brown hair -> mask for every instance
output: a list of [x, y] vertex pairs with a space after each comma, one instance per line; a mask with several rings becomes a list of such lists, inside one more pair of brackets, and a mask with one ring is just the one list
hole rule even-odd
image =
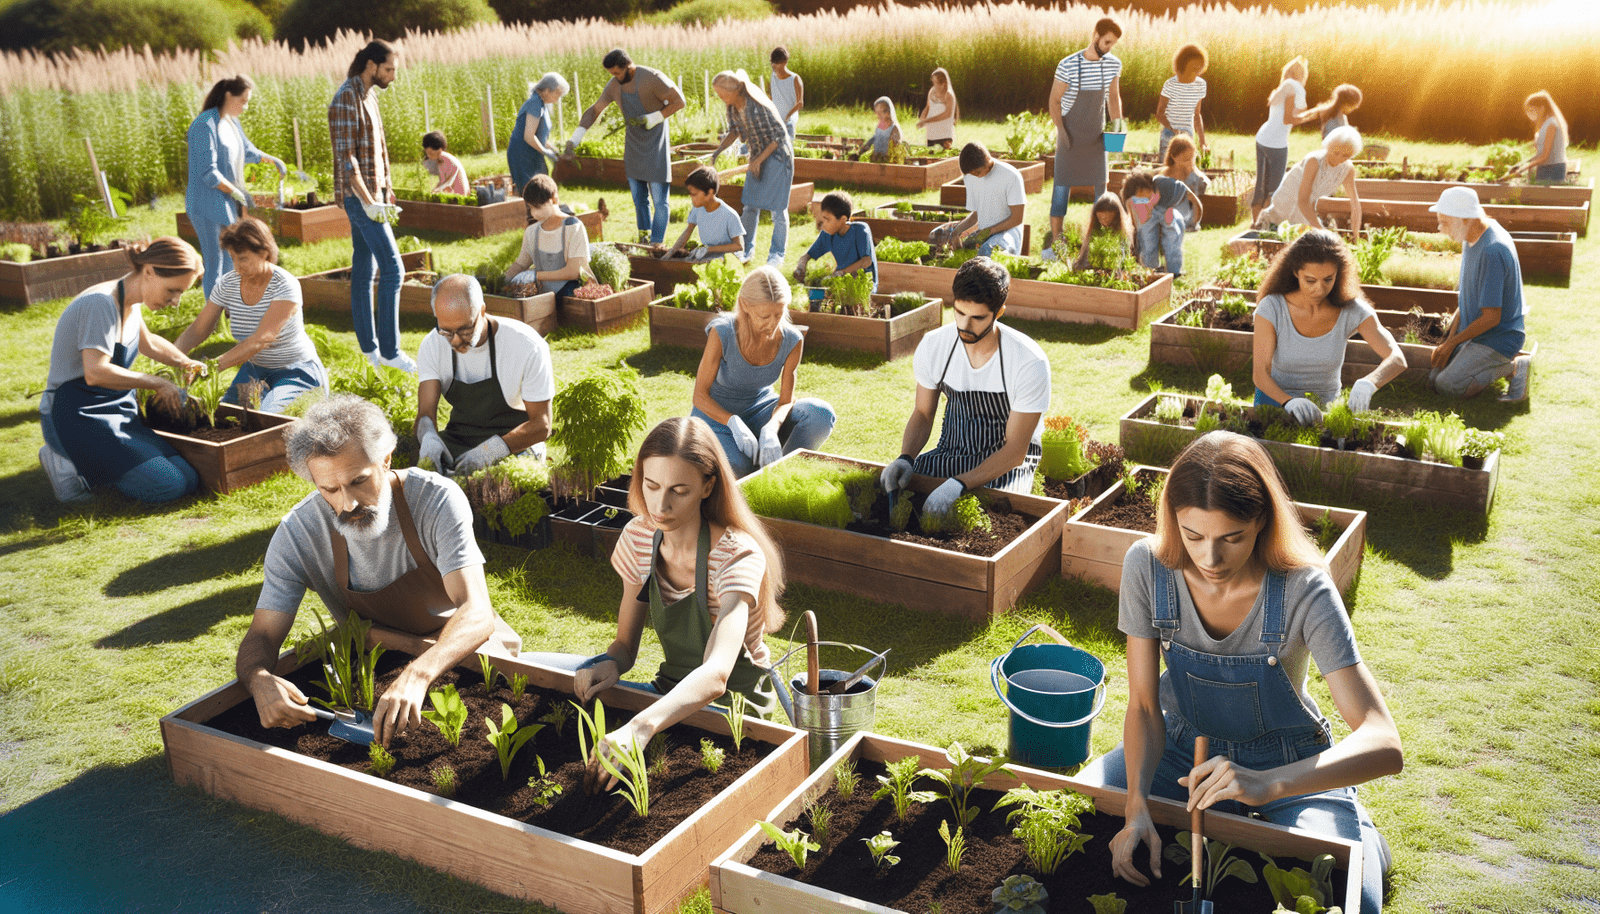
[[220, 243], [222, 248], [232, 253], [247, 251], [265, 256], [268, 262], [274, 264], [278, 263], [279, 253], [278, 247], [268, 227], [262, 220], [249, 216], [244, 216], [234, 223], [223, 228], [220, 233]]
[[1325, 229], [1312, 229], [1307, 231], [1278, 253], [1272, 261], [1258, 288], [1257, 303], [1272, 294], [1286, 295], [1299, 290], [1298, 270], [1309, 264], [1334, 264], [1338, 267], [1335, 285], [1328, 298], [1330, 303], [1341, 308], [1362, 296], [1358, 274], [1351, 252], [1339, 236]]
[[1163, 162], [1164, 169], [1171, 169], [1175, 164], [1177, 156], [1187, 152], [1196, 152], [1196, 145], [1189, 135], [1185, 133], [1177, 133], [1169, 142]]
[[785, 614], [777, 602], [784, 589], [783, 557], [745, 500], [727, 458], [710, 426], [699, 417], [675, 417], [664, 420], [648, 433], [637, 455], [629, 488], [628, 507], [638, 517], [649, 519], [642, 490], [644, 461], [652, 457], [677, 457], [699, 469], [704, 477], [713, 481], [711, 492], [701, 503], [702, 518], [713, 525], [719, 525], [747, 536], [764, 556], [766, 565], [745, 637], [746, 645], [759, 641], [761, 635], [776, 631], [782, 626]]
[[684, 180], [685, 186], [694, 188], [704, 193], [715, 195], [719, 189], [720, 185], [719, 177], [714, 169], [703, 165], [696, 168], [687, 175]]
[[540, 206], [555, 198], [558, 193], [558, 187], [553, 178], [546, 174], [538, 174], [531, 177], [522, 190], [522, 196], [526, 204], [530, 206]]
[[1143, 192], [1153, 193], [1157, 190], [1153, 174], [1145, 168], [1135, 168], [1124, 181], [1121, 193], [1124, 200]]
[[398, 51], [396, 47], [388, 42], [381, 40], [373, 40], [360, 50], [355, 56], [347, 72], [347, 78], [360, 76], [365, 72], [367, 63], [372, 62], [381, 66], [389, 61]]
[[1183, 70], [1191, 62], [1197, 60], [1201, 63], [1200, 73], [1204, 73], [1208, 66], [1208, 54], [1204, 47], [1196, 43], [1189, 43], [1180, 47], [1174, 56], [1172, 67], [1175, 75], [1182, 75]]
[[214, 108], [220, 111], [226, 95], [240, 95], [255, 88], [254, 83], [246, 76], [242, 74], [224, 78], [215, 83], [206, 96], [202, 104], [202, 111], [209, 110]]
[[[1082, 241], [1079, 263], [1087, 265], [1087, 255], [1091, 241], [1097, 232], [1102, 231], [1097, 215], [1102, 212], [1110, 212], [1114, 214], [1113, 224], [1104, 229], [1121, 235], [1125, 245], [1132, 246], [1132, 231], [1131, 222], [1120, 200], [1115, 193], [1108, 191], [1103, 193], [1097, 198], [1092, 207]], [[1174, 137], [1174, 142], [1183, 136]]]
[[[1564, 116], [1548, 91], [1542, 90], [1529, 95], [1523, 104], [1525, 108], [1535, 106], [1542, 108], [1545, 113], [1545, 119], [1553, 117], [1557, 122], [1563, 136], [1570, 136]], [[1535, 129], [1536, 137], [1539, 128], [1543, 126], [1541, 122]]]
[[1285, 573], [1304, 566], [1326, 567], [1325, 559], [1307, 535], [1287, 488], [1266, 450], [1252, 438], [1221, 430], [1208, 433], [1194, 441], [1175, 458], [1159, 501], [1152, 553], [1167, 567], [1175, 571], [1189, 567], [1190, 560], [1182, 539], [1176, 515], [1179, 509], [1219, 510], [1238, 522], [1264, 522], [1254, 544], [1254, 555], [1273, 571]]
[[443, 151], [448, 151], [448, 142], [446, 137], [442, 131], [435, 130], [427, 132], [423, 136], [421, 142], [424, 149], [437, 149]]
[[158, 277], [170, 278], [203, 271], [203, 262], [199, 254], [188, 242], [174, 236], [162, 236], [145, 244], [133, 243], [125, 247], [135, 272], [146, 266], [150, 266]]
[[1124, 33], [1121, 24], [1113, 17], [1107, 16], [1099, 19], [1094, 26], [1094, 33], [1097, 38], [1105, 34], [1110, 33], [1115, 35], [1120, 39]]

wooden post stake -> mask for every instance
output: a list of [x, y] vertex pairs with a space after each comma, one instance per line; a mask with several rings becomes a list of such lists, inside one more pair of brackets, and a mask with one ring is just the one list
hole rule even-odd
[[488, 136], [490, 152], [498, 152], [497, 141], [493, 116], [492, 99], [492, 86], [486, 84], [483, 102], [483, 117], [485, 132]]
[[710, 88], [710, 77], [709, 70], [703, 70], [703, 110], [707, 112], [711, 111], [710, 100], [711, 95]]
[[297, 117], [292, 122], [293, 136], [294, 140], [296, 165], [297, 171], [304, 172], [301, 142], [299, 127]]
[[92, 177], [101, 193], [104, 204], [112, 217], [117, 217], [117, 211], [109, 193], [109, 188], [104, 174], [98, 167], [97, 159], [90, 137], [84, 136], [84, 142], [86, 147]]

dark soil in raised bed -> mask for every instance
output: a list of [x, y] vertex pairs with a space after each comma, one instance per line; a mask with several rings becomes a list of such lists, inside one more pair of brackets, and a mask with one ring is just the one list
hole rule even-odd
[[1208, 329], [1214, 329], [1244, 332], [1254, 332], [1254, 308], [1238, 315], [1231, 314], [1220, 309], [1220, 299], [1193, 299], [1186, 305], [1185, 310], [1202, 309], [1204, 314], [1203, 326]]
[[144, 412], [144, 419], [148, 427], [154, 430], [201, 440], [220, 443], [242, 437], [256, 430], [244, 427], [238, 418], [233, 416], [220, 417], [217, 426], [212, 426], [192, 403], [178, 415], [157, 407], [153, 400]]
[[1399, 334], [1401, 342], [1435, 346], [1443, 342], [1446, 337], [1447, 320], [1443, 316], [1414, 312], [1408, 313], [1406, 321]]
[[[650, 816], [641, 820], [625, 800], [610, 794], [584, 795], [575, 710], [559, 734], [548, 725], [515, 755], [507, 778], [502, 780], [497, 752], [487, 739], [486, 716], [500, 724], [503, 704], [510, 704], [521, 726], [538, 726], [538, 719], [557, 706], [568, 707], [573, 695], [532, 687], [516, 701], [502, 678], [492, 694], [486, 694], [480, 674], [457, 669], [444, 674], [432, 688], [455, 683], [470, 712], [458, 747], [453, 747], [428, 720], [391, 741], [390, 750], [398, 762], [386, 780], [437, 795], [431, 771], [446, 764], [454, 769], [458, 785], [455, 800], [529, 824], [631, 854], [641, 854], [766, 757], [774, 747], [747, 737], [736, 755], [730, 738], [680, 724], [666, 731], [666, 774], [650, 775]], [[370, 775], [368, 748], [331, 737], [322, 721], [287, 729], [262, 727], [253, 701], [247, 699], [209, 720], [208, 727], [297, 753]], [[529, 779], [538, 775], [536, 755], [563, 790], [546, 809], [534, 804]], [[377, 694], [381, 695], [411, 657], [391, 650], [379, 657]], [[308, 696], [326, 696], [312, 681], [322, 676], [314, 662], [286, 677]], [[701, 764], [700, 740], [706, 737], [725, 752], [725, 762], [714, 775]], [[607, 707], [605, 720], [610, 731], [632, 718], [633, 712]]]
[[[974, 790], [971, 804], [982, 811], [969, 828], [960, 872], [953, 875], [945, 864], [946, 848], [937, 826], [952, 815], [944, 801], [912, 805], [907, 822], [894, 821], [891, 801], [871, 799], [884, 765], [859, 760], [860, 784], [849, 798], [840, 798], [833, 787], [821, 798], [831, 809], [830, 835], [822, 853], [812, 852], [803, 871], [797, 871], [790, 856], [768, 843], [748, 862], [752, 867], [877, 904], [919, 914], [938, 902], [941, 914], [992, 914], [991, 893], [1007, 876], [1021, 874], [1040, 880], [1050, 895], [1045, 907], [1053, 914], [1090, 914], [1087, 896], [1114, 893], [1128, 903], [1127, 914], [1171, 914], [1174, 900], [1190, 900], [1191, 890], [1179, 884], [1190, 868], [1164, 859], [1161, 877], [1142, 889], [1113, 875], [1109, 842], [1124, 825], [1122, 817], [1096, 813], [1081, 818], [1081, 830], [1093, 836], [1081, 851], [1067, 858], [1051, 877], [1033, 871], [1019, 840], [1012, 836], [1005, 811], [990, 811], [1003, 794], [992, 790]], [[1232, 878], [1221, 882], [1211, 897], [1218, 912], [1272, 911], [1274, 902], [1263, 880], [1251, 885]], [[886, 870], [875, 867], [863, 840], [886, 830], [902, 843], [889, 852], [902, 860]], [[802, 814], [798, 821], [779, 825], [814, 832], [809, 814]], [[1164, 845], [1175, 844], [1177, 829], [1156, 826]], [[1240, 851], [1239, 856], [1259, 871], [1261, 859], [1254, 851]], [[1147, 852], [1142, 846], [1135, 854], [1136, 865], [1148, 876]], [[925, 790], [932, 782], [924, 778], [916, 786]]]
[[1157, 520], [1156, 507], [1148, 498], [1135, 496], [1131, 498], [1125, 495], [1117, 497], [1114, 501], [1103, 502], [1081, 519], [1086, 522], [1144, 533], [1155, 533]]
[[[1399, 442], [1394, 432], [1388, 427], [1376, 424], [1368, 435], [1344, 439], [1342, 449], [1338, 442], [1324, 432], [1320, 437], [1318, 446], [1327, 448], [1397, 457], [1416, 460]], [[1230, 427], [1230, 420], [1224, 420], [1222, 428], [1251, 436], [1263, 441], [1272, 440], [1266, 437], [1267, 424], [1252, 416], [1241, 424], [1235, 423], [1238, 427]], [[1186, 405], [1184, 415], [1185, 424], [1192, 426], [1195, 414], [1193, 403]], [[1149, 421], [1155, 421], [1152, 414]]]
[[1024, 515], [1000, 511], [987, 504], [982, 505], [985, 515], [990, 521], [991, 531], [985, 532], [980, 530], [954, 536], [942, 534], [931, 536], [922, 533], [920, 525], [922, 506], [927, 496], [913, 495], [913, 516], [906, 532], [895, 531], [888, 522], [889, 500], [881, 497], [874, 506], [874, 512], [869, 522], [854, 522], [846, 527], [850, 530], [903, 542], [908, 542], [983, 557], [995, 555], [1020, 536], [1033, 524], [1034, 518]]

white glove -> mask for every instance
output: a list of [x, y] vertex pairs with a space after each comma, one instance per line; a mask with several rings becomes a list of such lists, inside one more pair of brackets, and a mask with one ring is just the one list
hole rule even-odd
[[1322, 417], [1322, 412], [1314, 403], [1303, 397], [1298, 397], [1290, 400], [1285, 404], [1284, 409], [1296, 423], [1302, 426], [1310, 426], [1320, 424]]
[[646, 113], [643, 118], [645, 129], [652, 129], [660, 125], [664, 122], [665, 118], [659, 111], [654, 111]]
[[948, 223], [937, 226], [930, 232], [930, 240], [936, 246], [943, 245], [947, 245], [951, 243], [955, 225], [954, 223]]
[[288, 169], [286, 163], [281, 159], [273, 158], [272, 162], [279, 172], [281, 177], [287, 177], [288, 173]]
[[749, 460], [756, 461], [759, 451], [759, 446], [757, 438], [751, 431], [743, 420], [736, 414], [730, 414], [727, 425], [733, 435], [735, 443], [739, 451]]
[[390, 205], [382, 203], [369, 203], [363, 205], [363, 209], [367, 217], [372, 221], [381, 223], [387, 221], [387, 211]]
[[898, 457], [885, 467], [880, 476], [881, 481], [886, 493], [892, 497], [897, 491], [904, 488], [909, 481], [913, 473], [913, 467], [911, 462], [903, 457]]
[[469, 475], [509, 456], [509, 449], [502, 437], [492, 436], [476, 447], [468, 451], [455, 460], [453, 474], [460, 476]]
[[419, 461], [428, 460], [432, 462], [436, 472], [443, 473], [449, 472], [452, 460], [448, 449], [438, 434], [433, 420], [423, 417], [418, 420], [417, 427], [420, 445]]
[[1348, 399], [1348, 406], [1352, 412], [1362, 412], [1370, 409], [1371, 400], [1376, 392], [1376, 385], [1370, 381], [1363, 378], [1353, 384]]
[[924, 514], [943, 515], [948, 513], [956, 500], [964, 494], [965, 486], [958, 480], [952, 477], [948, 479], [926, 498], [923, 507]]
[[229, 194], [241, 207], [248, 208], [252, 205], [253, 201], [249, 195], [244, 192], [245, 191], [235, 185]]
[[758, 465], [765, 466], [775, 462], [783, 456], [783, 448], [779, 438], [780, 422], [774, 420], [768, 422], [762, 429], [760, 435]]
[[580, 126], [575, 128], [567, 144], [569, 149], [574, 149], [582, 143], [583, 139], [587, 132], [587, 128]]
[[704, 261], [710, 257], [711, 253], [708, 247], [703, 245], [688, 253], [688, 259], [695, 261]]

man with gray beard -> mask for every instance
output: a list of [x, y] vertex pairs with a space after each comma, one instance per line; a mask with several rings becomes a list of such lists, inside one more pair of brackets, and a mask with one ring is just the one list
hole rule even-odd
[[378, 700], [373, 712], [374, 736], [384, 745], [411, 726], [419, 725], [427, 689], [438, 677], [482, 649], [516, 655], [522, 641], [495, 613], [489, 601], [481, 554], [473, 536], [470, 507], [460, 488], [440, 475], [417, 469], [394, 471], [389, 469], [396, 438], [382, 410], [358, 397], [340, 394], [315, 405], [287, 429], [285, 441], [290, 468], [317, 487], [282, 519], [268, 547], [261, 596], [236, 658], [236, 674], [254, 698], [263, 727], [290, 727], [316, 719], [303, 692], [272, 671], [307, 589], [315, 590], [336, 621], [342, 622], [352, 611], [379, 626], [435, 639], [435, 644], [415, 658]]

